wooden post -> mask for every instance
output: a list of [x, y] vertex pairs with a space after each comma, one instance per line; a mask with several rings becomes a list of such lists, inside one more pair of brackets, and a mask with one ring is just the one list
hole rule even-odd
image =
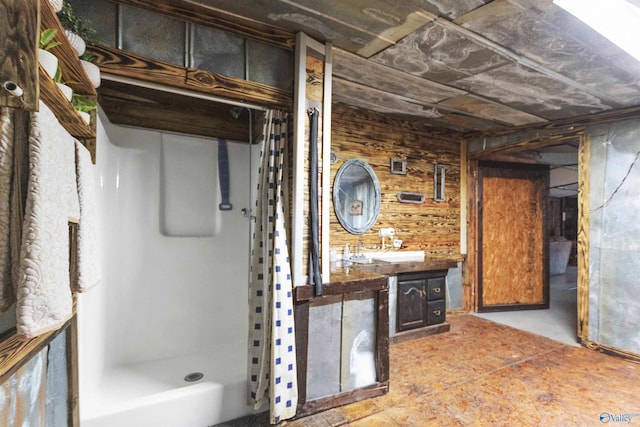
[[[31, 111], [37, 110], [39, 95], [39, 68], [37, 58], [37, 49], [40, 31], [40, 4], [38, 0], [0, 0], [0, 7], [2, 14], [0, 21], [0, 106], [7, 107], [24, 108]], [[23, 92], [21, 96], [14, 96], [4, 88], [7, 82], [17, 85]]]
[[584, 134], [580, 136], [579, 153], [579, 166], [578, 179], [579, 183], [578, 200], [578, 235], [577, 246], [578, 257], [577, 310], [577, 335], [583, 342], [588, 341], [589, 291], [589, 238], [590, 224], [589, 201], [590, 183], [589, 179], [590, 173], [590, 139], [588, 135]]

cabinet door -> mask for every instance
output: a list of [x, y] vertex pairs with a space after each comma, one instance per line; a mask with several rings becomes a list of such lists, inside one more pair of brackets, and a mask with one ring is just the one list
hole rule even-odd
[[416, 328], [427, 325], [427, 318], [426, 291], [427, 281], [423, 279], [421, 280], [410, 280], [404, 281], [398, 280], [397, 307], [397, 330], [400, 331]]

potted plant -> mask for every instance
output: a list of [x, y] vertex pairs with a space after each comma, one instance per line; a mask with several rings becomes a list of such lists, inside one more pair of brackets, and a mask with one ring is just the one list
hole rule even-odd
[[59, 41], [55, 40], [57, 35], [57, 29], [51, 29], [46, 29], [41, 32], [39, 40], [38, 59], [40, 64], [51, 78], [55, 78], [58, 67], [58, 58], [48, 50], [61, 44]]
[[56, 13], [60, 11], [62, 8], [63, 4], [63, 0], [48, 0], [51, 6]]
[[95, 35], [95, 30], [91, 28], [89, 21], [76, 16], [70, 4], [66, 0], [63, 4], [62, 8], [57, 14], [61, 24], [65, 29], [65, 33], [71, 45], [79, 57], [84, 53], [86, 47], [86, 42], [92, 41]]
[[64, 83], [63, 84], [62, 77], [62, 71], [58, 68], [53, 80], [61, 91], [64, 94], [68, 101], [72, 100], [73, 91], [71, 87]]
[[82, 95], [74, 93], [72, 99], [72, 104], [78, 113], [88, 125], [90, 123], [91, 111], [97, 110], [97, 104], [95, 99], [86, 95]]
[[98, 66], [92, 63], [96, 56], [86, 52], [80, 56], [82, 66], [90, 81], [94, 88], [99, 88], [101, 80], [100, 75], [100, 70]]

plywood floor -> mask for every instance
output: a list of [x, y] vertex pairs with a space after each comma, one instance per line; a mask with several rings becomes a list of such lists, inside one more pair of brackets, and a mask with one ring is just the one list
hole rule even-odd
[[[631, 425], [640, 425], [640, 364], [562, 343], [470, 315], [450, 316], [451, 331], [445, 334], [423, 338], [393, 345], [390, 350], [390, 392], [386, 395], [349, 405], [283, 424], [291, 427], [338, 426], [482, 426], [486, 425], [531, 426], [551, 425], [574, 426], [602, 425], [599, 417], [631, 415]], [[260, 425], [245, 419], [242, 424], [231, 423], [226, 425]]]

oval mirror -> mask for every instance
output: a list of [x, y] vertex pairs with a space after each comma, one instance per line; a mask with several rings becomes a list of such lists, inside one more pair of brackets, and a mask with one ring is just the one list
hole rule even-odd
[[380, 186], [376, 174], [368, 163], [362, 160], [354, 159], [345, 162], [338, 171], [334, 180], [333, 193], [334, 210], [341, 225], [349, 232], [353, 234], [362, 234], [369, 230], [376, 222], [380, 209]]

